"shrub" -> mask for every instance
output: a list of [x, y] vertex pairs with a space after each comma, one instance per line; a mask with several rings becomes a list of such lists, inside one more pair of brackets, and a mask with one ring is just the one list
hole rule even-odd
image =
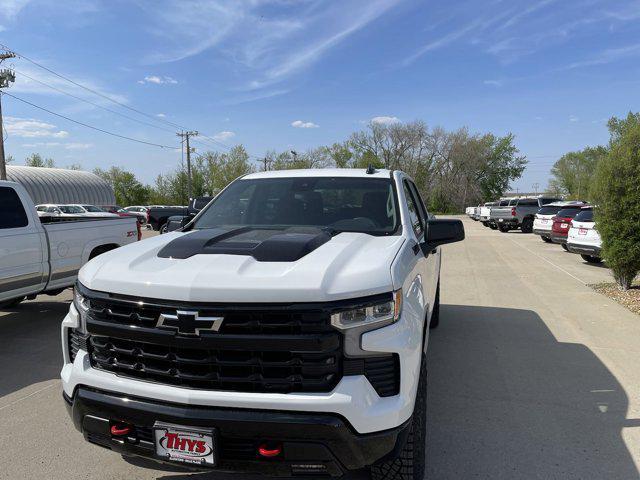
[[609, 154], [600, 161], [596, 170], [593, 193], [597, 203], [596, 214], [596, 227], [601, 235], [603, 243], [603, 255], [618, 284], [625, 290], [630, 289], [634, 279], [640, 272], [640, 114], [630, 113], [626, 119], [612, 118], [609, 122], [611, 137]]

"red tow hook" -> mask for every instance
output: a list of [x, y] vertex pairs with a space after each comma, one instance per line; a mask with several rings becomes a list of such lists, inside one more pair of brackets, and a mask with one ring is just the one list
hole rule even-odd
[[121, 423], [119, 423], [111, 426], [110, 431], [112, 436], [125, 436], [130, 434], [133, 428], [129, 425]]
[[282, 445], [280, 444], [265, 443], [260, 445], [258, 449], [258, 453], [261, 457], [268, 458], [273, 458], [281, 455], [282, 451]]

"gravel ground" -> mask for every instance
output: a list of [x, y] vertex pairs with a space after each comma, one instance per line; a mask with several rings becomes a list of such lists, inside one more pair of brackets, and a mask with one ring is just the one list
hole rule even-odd
[[640, 314], [640, 281], [637, 281], [631, 289], [626, 291], [622, 290], [616, 283], [603, 283], [592, 285], [595, 290], [616, 301], [636, 314]]

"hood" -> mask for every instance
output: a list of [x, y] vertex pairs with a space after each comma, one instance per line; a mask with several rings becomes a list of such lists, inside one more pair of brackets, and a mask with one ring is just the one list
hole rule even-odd
[[276, 303], [330, 301], [384, 293], [392, 290], [391, 264], [404, 240], [402, 236], [376, 236], [360, 233], [344, 232], [333, 236], [317, 231], [252, 231], [248, 229], [226, 230], [213, 229], [188, 232], [175, 232], [143, 240], [100, 255], [84, 266], [79, 273], [79, 281], [89, 289], [132, 296], [195, 302], [253, 302]]

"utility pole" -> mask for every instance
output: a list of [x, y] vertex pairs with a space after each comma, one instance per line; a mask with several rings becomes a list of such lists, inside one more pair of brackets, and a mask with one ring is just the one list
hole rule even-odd
[[191, 162], [191, 153], [196, 149], [191, 149], [189, 141], [191, 136], [197, 136], [199, 132], [195, 131], [190, 131], [184, 132], [184, 131], [176, 134], [181, 137], [186, 144], [187, 170], [187, 184], [188, 200], [190, 201], [192, 198], [192, 185]]
[[264, 170], [265, 171], [269, 170], [268, 169], [268, 159], [269, 158], [265, 157], [263, 158]]
[[537, 183], [534, 183], [532, 187], [534, 188], [536, 196], [538, 195], [538, 193], [539, 183], [535, 182]]
[[[3, 127], [1, 103], [2, 94], [0, 90], [0, 180], [7, 180], [6, 169], [6, 163], [4, 147], [4, 131]], [[0, 72], [0, 89], [9, 87], [9, 85], [15, 81], [15, 72], [10, 69], [2, 69]], [[5, 59], [14, 58], [15, 54], [11, 52], [8, 52], [0, 54], [0, 65]]]

